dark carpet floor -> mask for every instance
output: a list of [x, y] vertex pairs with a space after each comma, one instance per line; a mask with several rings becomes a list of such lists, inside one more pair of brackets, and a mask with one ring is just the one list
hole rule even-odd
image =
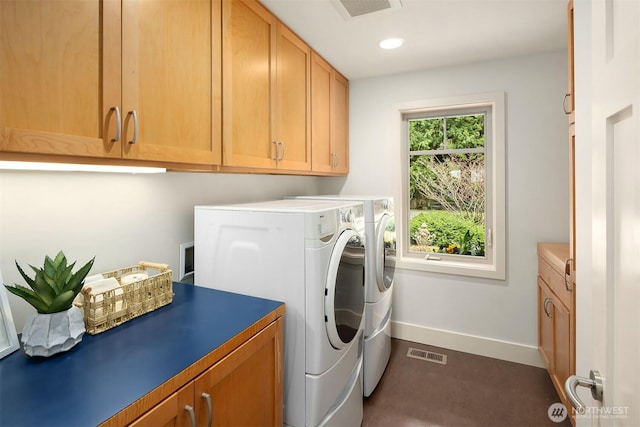
[[[488, 427], [553, 426], [571, 427], [569, 418], [559, 423], [552, 421], [548, 414], [549, 406], [560, 401], [546, 370], [525, 365], [399, 340], [393, 338], [391, 357], [383, 377], [374, 392], [364, 402], [364, 416], [362, 427], [413, 427], [434, 426], [447, 427], [470, 426]], [[406, 357], [409, 347], [447, 355], [447, 365]]]

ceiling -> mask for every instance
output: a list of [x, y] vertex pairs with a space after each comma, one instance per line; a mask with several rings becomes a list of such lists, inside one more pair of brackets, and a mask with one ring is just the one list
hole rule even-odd
[[[394, 0], [402, 6], [370, 13], [351, 18], [338, 0], [260, 0], [264, 5], [350, 80], [360, 79], [515, 56], [563, 50], [567, 47], [566, 30], [566, 2], [559, 0]], [[399, 37], [406, 41], [400, 49], [384, 50], [378, 47], [379, 41], [389, 37]], [[357, 4], [381, 0], [349, 0]]]

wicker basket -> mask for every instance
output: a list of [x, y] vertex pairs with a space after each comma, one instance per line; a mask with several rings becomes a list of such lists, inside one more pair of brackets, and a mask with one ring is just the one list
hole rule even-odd
[[[173, 302], [172, 273], [167, 264], [158, 264], [143, 261], [137, 265], [101, 274], [105, 279], [114, 278], [121, 284], [118, 288], [96, 293], [91, 291], [91, 284], [85, 286], [82, 292], [83, 296], [81, 303], [86, 331], [90, 334], [94, 335], [119, 325], [136, 317]], [[143, 274], [149, 276], [138, 280], [132, 275]], [[121, 282], [125, 277], [125, 283]]]

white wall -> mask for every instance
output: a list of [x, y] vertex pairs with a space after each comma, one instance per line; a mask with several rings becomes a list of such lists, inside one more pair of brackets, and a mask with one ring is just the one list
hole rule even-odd
[[[0, 172], [0, 269], [6, 283], [21, 282], [13, 261], [40, 265], [45, 254], [53, 255], [62, 248], [69, 258], [82, 263], [96, 255], [93, 273], [131, 265], [143, 260], [167, 263], [177, 272], [179, 244], [193, 240], [193, 206], [197, 204], [265, 200], [295, 194], [394, 194], [398, 163], [398, 140], [393, 105], [410, 101], [496, 91], [506, 91], [507, 131], [507, 281], [496, 281], [398, 270], [394, 293], [394, 335], [407, 339], [532, 364], [540, 364], [537, 352], [536, 275], [536, 241], [568, 241], [568, 170], [567, 122], [562, 110], [562, 101], [566, 88], [566, 53], [559, 52], [352, 82], [350, 96], [350, 175], [346, 178], [323, 178], [282, 176], [169, 173], [162, 175], [125, 175], [80, 173]], [[9, 295], [16, 326], [20, 331], [26, 317], [33, 309], [17, 297]]]
[[[5, 283], [26, 285], [16, 270], [15, 259], [32, 276], [27, 264], [41, 267], [45, 255], [53, 256], [62, 249], [70, 260], [78, 260], [78, 268], [95, 255], [96, 259], [91, 274], [108, 271], [136, 264], [142, 260], [169, 264], [177, 280], [180, 243], [193, 241], [193, 206], [199, 204], [254, 201], [282, 198], [287, 195], [305, 195], [317, 193], [320, 178], [312, 177], [178, 173], [173, 172], [156, 175], [0, 171], [0, 269]], [[28, 315], [36, 311], [21, 299], [10, 294], [9, 299], [16, 327], [20, 333]]]
[[499, 91], [506, 92], [507, 201], [507, 281], [498, 281], [404, 270], [397, 271], [393, 306], [394, 336], [455, 349], [542, 366], [537, 350], [537, 273], [536, 242], [541, 241], [568, 241], [568, 125], [561, 106], [567, 86], [567, 68], [566, 51], [386, 77], [350, 81], [350, 174], [344, 182], [322, 182], [322, 191], [349, 194], [396, 194], [399, 154], [395, 104], [418, 100]]

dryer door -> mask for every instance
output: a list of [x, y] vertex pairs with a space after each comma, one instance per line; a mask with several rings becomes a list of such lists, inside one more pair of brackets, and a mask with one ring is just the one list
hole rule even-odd
[[328, 338], [334, 348], [340, 349], [348, 345], [357, 335], [361, 327], [364, 313], [365, 298], [364, 263], [364, 240], [356, 231], [349, 229], [342, 232], [337, 240], [331, 255], [325, 289], [325, 322]]
[[[393, 283], [396, 261], [396, 247], [395, 224], [391, 215], [386, 214], [380, 219], [376, 233], [376, 241], [375, 245], [376, 255], [376, 276], [378, 287], [380, 292], [384, 292], [390, 288]], [[385, 241], [385, 232], [388, 238]]]

